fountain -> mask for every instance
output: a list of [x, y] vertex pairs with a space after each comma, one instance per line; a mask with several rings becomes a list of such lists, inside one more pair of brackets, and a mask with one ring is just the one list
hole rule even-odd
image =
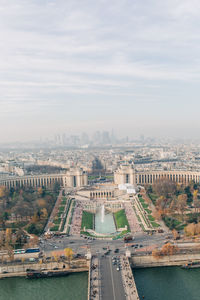
[[108, 235], [106, 234], [111, 234], [116, 232], [116, 229], [112, 213], [108, 211], [105, 209], [105, 205], [103, 204], [102, 206], [98, 208], [96, 213], [95, 216], [95, 231], [98, 233]]
[[103, 204], [101, 207], [101, 223], [104, 223], [105, 213], [105, 208]]

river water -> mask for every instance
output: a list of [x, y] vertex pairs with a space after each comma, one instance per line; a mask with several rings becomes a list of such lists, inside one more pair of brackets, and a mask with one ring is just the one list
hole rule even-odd
[[[185, 270], [178, 267], [163, 267], [161, 268], [154, 268], [138, 269], [133, 271], [140, 299], [151, 300], [200, 300], [200, 269], [195, 269]], [[70, 275], [66, 277], [42, 279], [37, 279], [13, 278], [0, 280], [0, 300], [87, 300], [87, 294], [88, 272], [83, 273], [78, 273]]]
[[200, 269], [192, 269], [186, 270], [179, 267], [161, 267], [159, 268], [155, 268], [137, 269], [133, 271], [139, 295], [141, 300], [143, 299], [143, 295], [145, 300], [200, 300]]
[[64, 277], [55, 278], [35, 279], [16, 278], [2, 279], [0, 281], [0, 300], [77, 300], [86, 300], [87, 298], [88, 272], [78, 273], [74, 274]]

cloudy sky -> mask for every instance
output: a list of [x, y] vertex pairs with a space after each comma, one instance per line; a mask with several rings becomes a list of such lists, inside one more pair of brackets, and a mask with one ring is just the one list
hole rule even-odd
[[78, 133], [85, 131], [90, 133], [97, 129], [114, 129], [117, 134], [135, 137], [141, 135], [150, 136], [197, 137], [200, 129], [200, 0], [194, 0], [108, 0], [0, 0], [0, 141], [28, 140], [43, 136], [51, 136], [57, 132]]

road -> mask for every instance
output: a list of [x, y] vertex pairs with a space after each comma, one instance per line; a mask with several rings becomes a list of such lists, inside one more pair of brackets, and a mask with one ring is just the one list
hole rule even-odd
[[[126, 250], [123, 240], [108, 240], [110, 241], [102, 240], [91, 240], [85, 239], [81, 237], [75, 236], [65, 236], [62, 238], [58, 237], [54, 237], [48, 240], [44, 240], [40, 243], [40, 247], [42, 251], [49, 252], [59, 250], [69, 247], [76, 253], [86, 254], [88, 247], [93, 255], [100, 254], [104, 254], [105, 250], [103, 248], [109, 247], [113, 252], [117, 247], [119, 250], [119, 254], [124, 254]], [[144, 246], [144, 247], [153, 245], [162, 246], [166, 240], [164, 235], [160, 234], [155, 234], [151, 236], [145, 234], [141, 234], [135, 236], [133, 243], [136, 243]], [[134, 254], [134, 249], [129, 246], [130, 251]]]
[[112, 260], [110, 256], [102, 258], [100, 258], [100, 264], [101, 284], [101, 295], [102, 299], [107, 300], [126, 300], [125, 294], [122, 282], [121, 273], [119, 270], [118, 272], [116, 268], [117, 267], [112, 264]]

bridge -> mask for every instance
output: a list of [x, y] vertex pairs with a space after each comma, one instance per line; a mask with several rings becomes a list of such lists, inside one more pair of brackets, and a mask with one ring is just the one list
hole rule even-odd
[[88, 290], [88, 300], [139, 300], [139, 298], [131, 268], [127, 257], [123, 255], [114, 257], [109, 256], [97, 257], [92, 257], [89, 271]]

